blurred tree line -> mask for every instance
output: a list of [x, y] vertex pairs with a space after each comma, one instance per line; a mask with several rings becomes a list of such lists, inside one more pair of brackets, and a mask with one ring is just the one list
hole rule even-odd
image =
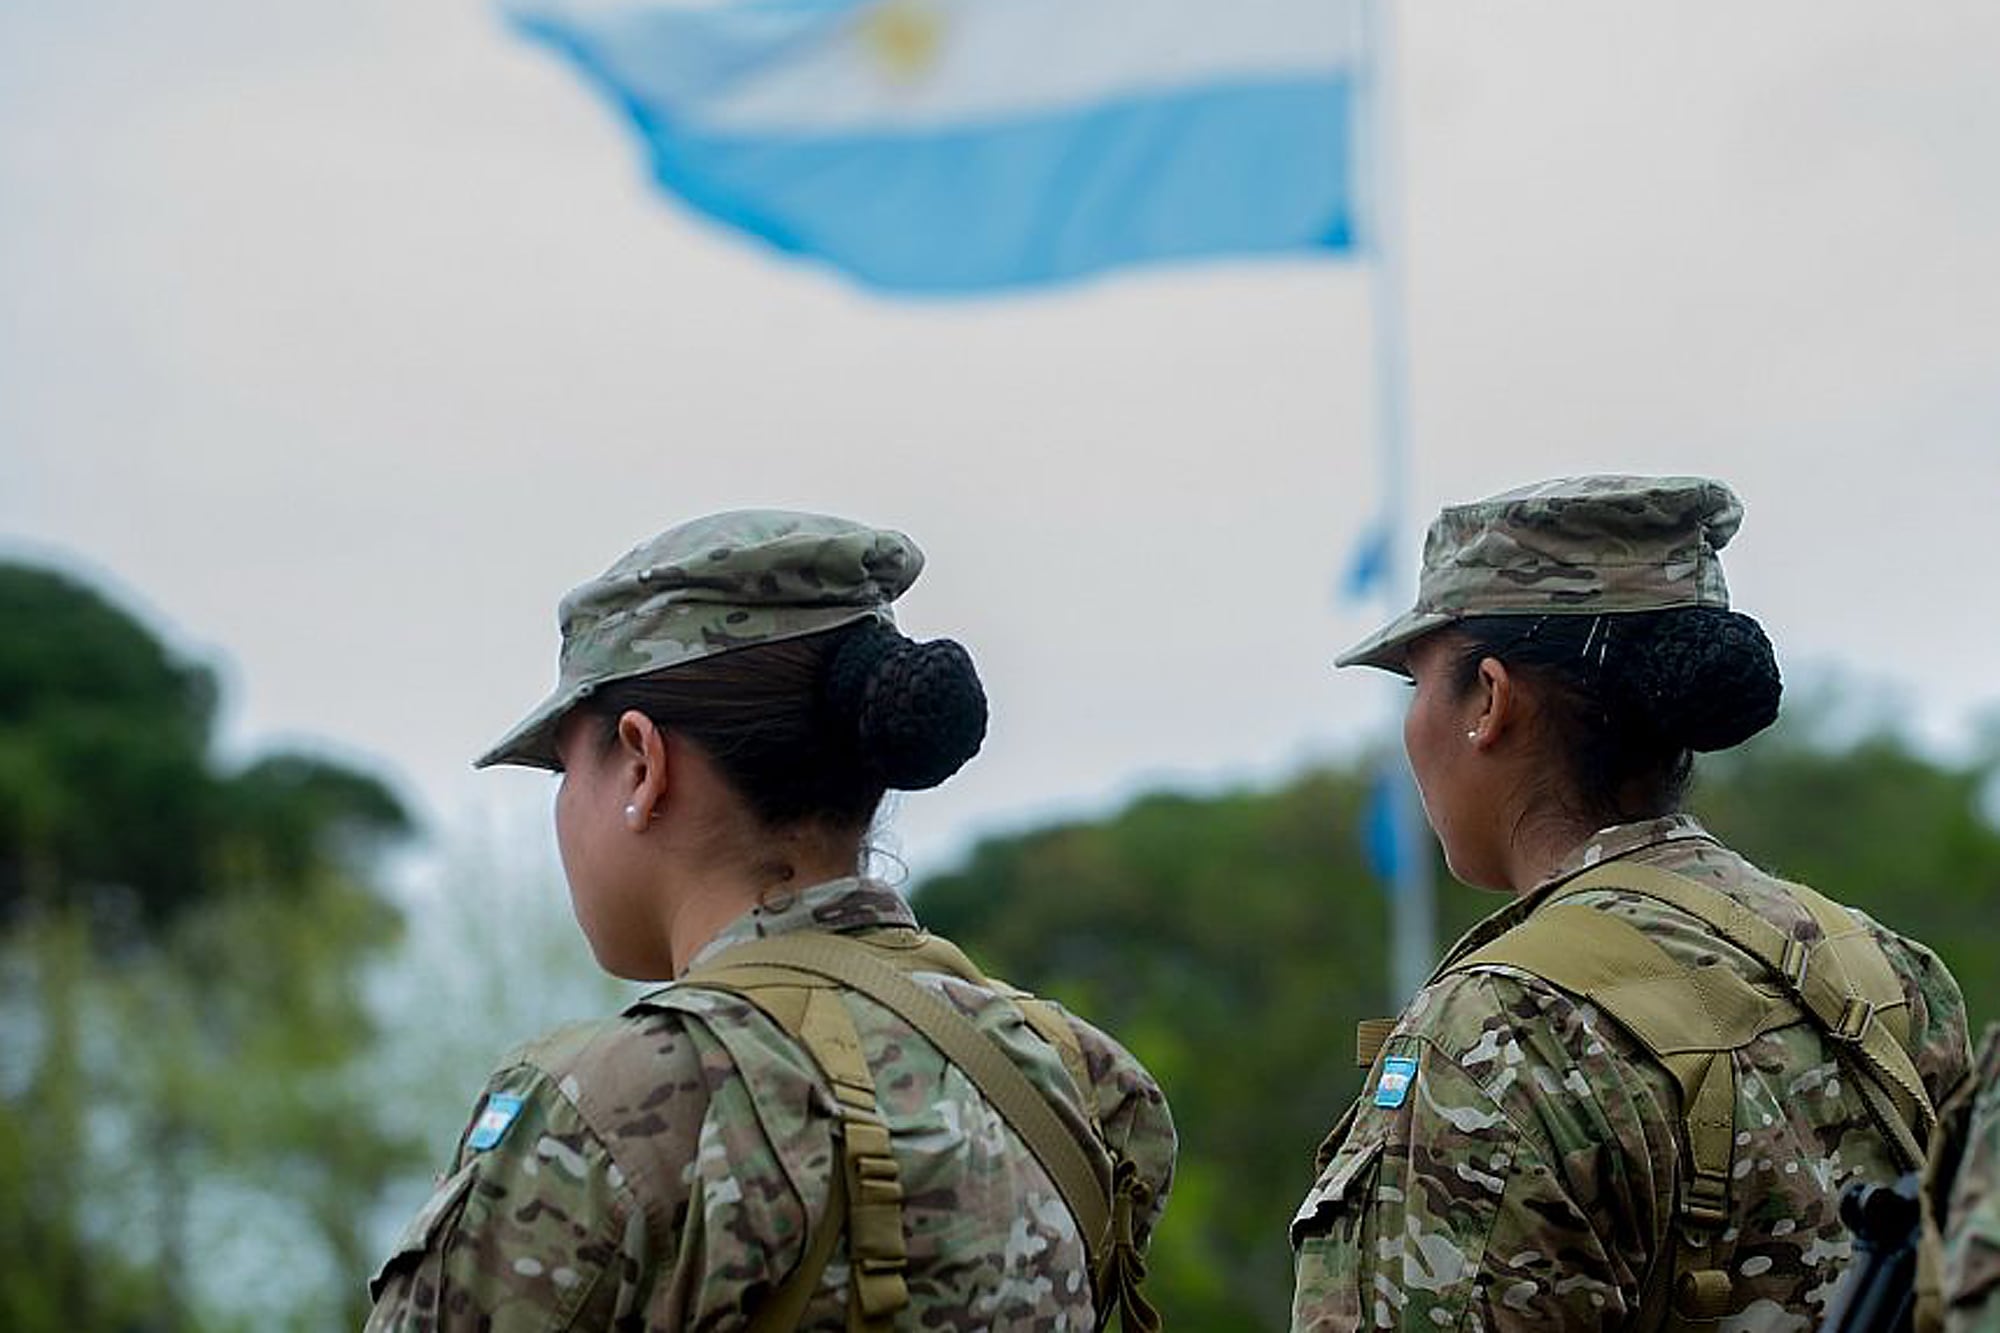
[[[391, 1012], [423, 1005], [425, 1023], [379, 1032], [364, 998], [395, 951], [402, 919], [379, 885], [379, 850], [411, 832], [406, 811], [375, 778], [302, 754], [273, 754], [233, 767], [214, 755], [215, 679], [90, 588], [46, 569], [0, 563], [0, 1330], [136, 1333], [245, 1328], [356, 1329], [388, 1213], [414, 1206], [461, 1124], [485, 1063], [531, 1032], [517, 1000], [532, 991], [575, 1013], [615, 1004], [563, 927], [521, 904], [560, 913], [563, 895], [549, 882], [509, 900], [510, 847], [458, 887], [477, 912], [444, 922], [457, 974], [415, 951], [388, 980]], [[913, 891], [926, 923], [957, 938], [998, 973], [1068, 1001], [1126, 1039], [1168, 1087], [1183, 1133], [1179, 1185], [1153, 1254], [1154, 1292], [1176, 1329], [1282, 1328], [1291, 1284], [1285, 1224], [1308, 1183], [1311, 1150], [1357, 1088], [1353, 1023], [1388, 1011], [1387, 905], [1359, 850], [1369, 778], [1359, 757], [1263, 790], [1142, 797], [1114, 816], [991, 839]], [[1704, 767], [1695, 805], [1716, 832], [1773, 870], [1810, 882], [1937, 946], [1963, 981], [1976, 1023], [2000, 1016], [2000, 837], [1989, 811], [2000, 740], [1960, 762], [1928, 757], [1889, 725], [1841, 740], [1823, 720], [1843, 711], [1839, 699]], [[1450, 883], [1440, 869], [1443, 929], [1458, 931], [1499, 903]], [[255, 1312], [217, 1295], [216, 1271], [248, 1254], [267, 1268], [236, 1284], [260, 1293]], [[248, 1250], [225, 1243], [236, 1215], [265, 1233]], [[471, 1025], [440, 1048], [435, 1030], [448, 1013]], [[536, 936], [512, 951], [478, 929]]]
[[[299, 1284], [317, 1263], [358, 1275], [373, 1258], [366, 1213], [385, 1184], [415, 1166], [412, 1147], [379, 1129], [353, 1066], [373, 1035], [355, 983], [355, 968], [396, 940], [399, 917], [365, 875], [372, 847], [411, 831], [405, 809], [377, 779], [303, 754], [272, 753], [239, 768], [219, 765], [212, 750], [217, 684], [208, 669], [178, 660], [148, 628], [92, 590], [53, 570], [0, 562], [0, 1329], [166, 1333], [220, 1325], [218, 1313], [200, 1308], [195, 1279], [216, 1262], [196, 1215], [240, 1208], [253, 1196], [281, 1199], [297, 1233], [268, 1256], [266, 1283]], [[356, 1327], [364, 1313], [356, 1278], [345, 1309], [299, 1312], [301, 1327]]]
[[[978, 844], [961, 869], [918, 885], [917, 908], [927, 926], [953, 937], [999, 976], [1065, 1001], [1116, 1033], [1156, 1072], [1174, 1108], [1182, 1139], [1178, 1184], [1152, 1253], [1152, 1288], [1171, 1326], [1208, 1332], [1285, 1327], [1290, 1289], [1289, 1214], [1310, 1184], [1312, 1151], [1360, 1086], [1353, 1035], [1357, 1019], [1389, 1015], [1388, 902], [1362, 858], [1368, 767], [1360, 763], [1308, 773], [1275, 790], [1143, 797], [1107, 820], [1048, 828]], [[1961, 980], [1975, 1027], [2000, 1017], [2000, 834], [1989, 811], [2000, 746], [1959, 765], [1926, 757], [1890, 726], [1845, 741], [1833, 738], [1839, 700], [1813, 708], [1735, 753], [1704, 759], [1692, 804], [1712, 832], [1772, 871], [1808, 883], [1935, 947]], [[1501, 904], [1500, 898], [1452, 883], [1439, 861], [1440, 917], [1445, 942]]]

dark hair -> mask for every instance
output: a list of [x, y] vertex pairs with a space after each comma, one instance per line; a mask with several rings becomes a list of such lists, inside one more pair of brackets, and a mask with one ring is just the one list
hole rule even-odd
[[867, 620], [817, 634], [749, 646], [600, 687], [582, 705], [605, 720], [607, 741], [622, 713], [633, 708], [697, 744], [717, 765], [763, 824], [774, 829], [812, 821], [847, 830], [867, 825], [887, 789], [922, 790], [943, 782], [978, 751], [985, 735], [988, 704], [969, 654], [953, 640], [912, 641], [881, 621]]
[[1470, 617], [1451, 626], [1462, 641], [1454, 681], [1461, 694], [1475, 682], [1481, 660], [1490, 657], [1545, 687], [1556, 751], [1567, 761], [1569, 798], [1601, 825], [1660, 815], [1679, 809], [1692, 769], [1692, 754], [1734, 747], [1771, 724], [1777, 715], [1783, 685], [1772, 647], [1759, 623], [1747, 615], [1717, 607], [1690, 607], [1648, 612]]

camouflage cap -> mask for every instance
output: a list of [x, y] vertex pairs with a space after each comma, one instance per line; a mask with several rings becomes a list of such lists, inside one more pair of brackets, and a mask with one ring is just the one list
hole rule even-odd
[[601, 575], [564, 596], [558, 613], [562, 636], [557, 688], [475, 763], [475, 767], [512, 764], [555, 769], [555, 732], [563, 716], [595, 689], [609, 682], [635, 677], [754, 644], [804, 636], [870, 617], [894, 623], [888, 604], [913, 584], [923, 565], [922, 551], [906, 535], [827, 516], [769, 509], [719, 513], [671, 528], [628, 552]]
[[1737, 531], [1743, 512], [1738, 498], [1723, 482], [1705, 478], [1596, 475], [1547, 481], [1444, 510], [1428, 530], [1415, 607], [1336, 658], [1337, 666], [1372, 665], [1407, 675], [1406, 652], [1412, 641], [1455, 620], [1470, 616], [1617, 613], [1695, 606], [1728, 607], [1727, 587], [1716, 554]]

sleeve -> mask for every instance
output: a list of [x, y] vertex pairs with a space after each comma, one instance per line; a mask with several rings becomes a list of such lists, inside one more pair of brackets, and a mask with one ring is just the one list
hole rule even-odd
[[1973, 1102], [1965, 1148], [1950, 1197], [1942, 1257], [1942, 1280], [1946, 1333], [2000, 1333], [2000, 1026], [1987, 1032], [1980, 1059], [1981, 1086]]
[[1140, 1179], [1148, 1185], [1148, 1202], [1143, 1215], [1134, 1219], [1135, 1239], [1143, 1249], [1164, 1212], [1172, 1185], [1177, 1152], [1177, 1134], [1165, 1095], [1150, 1073], [1121, 1045], [1088, 1023], [1069, 1017], [1078, 1034], [1093, 1087], [1099, 1119], [1107, 1144], [1133, 1163]]
[[473, 1329], [502, 1333], [610, 1326], [622, 1261], [645, 1253], [644, 1219], [619, 1169], [570, 1101], [542, 1070], [524, 1065], [504, 1069], [492, 1078], [461, 1141], [457, 1162], [403, 1233], [369, 1287], [374, 1304], [366, 1333]]
[[1446, 979], [1412, 1006], [1429, 1021], [1406, 1023], [1380, 1057], [1349, 1124], [1292, 1222], [1296, 1264], [1293, 1330], [1444, 1329], [1609, 1328], [1636, 1308], [1656, 1213], [1642, 1105], [1578, 1009], [1556, 993], [1532, 991], [1511, 979], [1477, 975]]
[[1847, 910], [1869, 927], [1902, 984], [1911, 1017], [1910, 1035], [1906, 1048], [1922, 1079], [1933, 1106], [1941, 1106], [1965, 1076], [1971, 1063], [1970, 1025], [1961, 988], [1949, 970], [1931, 949], [1884, 927], [1866, 913], [1851, 907]]

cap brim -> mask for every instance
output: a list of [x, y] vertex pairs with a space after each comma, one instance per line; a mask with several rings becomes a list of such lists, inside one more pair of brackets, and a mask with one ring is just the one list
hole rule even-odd
[[572, 686], [558, 689], [539, 704], [498, 742], [472, 762], [475, 769], [504, 765], [518, 765], [559, 772], [561, 765], [556, 750], [556, 734], [562, 718], [588, 693], [587, 687]]
[[1336, 658], [1336, 667], [1370, 666], [1408, 676], [1407, 648], [1417, 639], [1453, 621], [1455, 617], [1448, 612], [1412, 610], [1390, 622]]

